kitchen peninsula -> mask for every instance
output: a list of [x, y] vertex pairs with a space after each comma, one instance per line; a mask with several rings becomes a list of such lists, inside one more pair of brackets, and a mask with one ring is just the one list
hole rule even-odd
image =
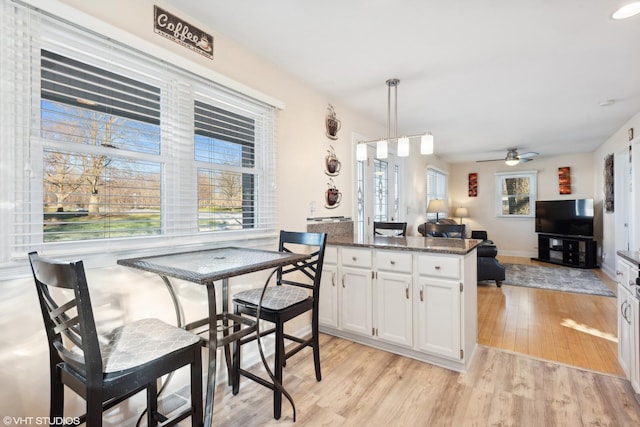
[[319, 323], [322, 332], [461, 372], [467, 370], [477, 343], [477, 269], [476, 247], [479, 240], [414, 237], [369, 237], [335, 236], [330, 235], [325, 255], [321, 287]]

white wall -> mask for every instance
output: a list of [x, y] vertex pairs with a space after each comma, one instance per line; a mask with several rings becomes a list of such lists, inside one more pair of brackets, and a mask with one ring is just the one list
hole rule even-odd
[[[605, 157], [609, 154], [615, 154], [623, 150], [626, 150], [629, 145], [628, 132], [628, 128], [634, 128], [637, 141], [640, 130], [640, 112], [625, 123], [593, 153], [593, 160], [595, 172], [593, 176], [594, 186], [596, 190], [594, 195], [597, 206], [602, 207], [604, 196], [604, 177], [603, 173]], [[602, 224], [603, 238], [600, 246], [602, 249], [602, 263], [601, 267], [610, 277], [615, 277], [615, 229], [616, 225], [615, 220], [615, 213], [604, 213], [601, 209], [602, 217]], [[633, 191], [637, 192], [637, 180]], [[614, 211], [617, 205], [614, 201]], [[630, 248], [634, 250], [639, 250], [640, 248]], [[633, 153], [636, 157], [640, 153]], [[615, 201], [619, 197], [615, 195]], [[636, 175], [640, 171], [635, 171]], [[640, 220], [635, 221], [640, 224]]]
[[[450, 176], [450, 207], [452, 216], [457, 206], [467, 207], [470, 217], [462, 221], [473, 230], [487, 230], [489, 237], [498, 245], [500, 255], [531, 257], [537, 256], [537, 235], [535, 231], [534, 219], [510, 218], [496, 217], [495, 202], [495, 172], [538, 171], [537, 198], [543, 200], [586, 198], [594, 198], [594, 187], [593, 176], [595, 172], [591, 153], [576, 154], [550, 157], [538, 156], [533, 161], [510, 167], [501, 162], [480, 162], [452, 164]], [[558, 189], [558, 167], [571, 166], [572, 195], [560, 195]], [[478, 197], [468, 197], [468, 173], [478, 173]], [[602, 206], [596, 202], [596, 209], [601, 211]]]

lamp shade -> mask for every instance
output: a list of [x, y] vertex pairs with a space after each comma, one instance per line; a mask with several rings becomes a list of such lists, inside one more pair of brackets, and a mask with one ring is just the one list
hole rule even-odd
[[463, 207], [459, 207], [457, 208], [456, 208], [454, 216], [460, 218], [465, 218], [469, 217], [469, 216], [467, 208]]
[[439, 199], [432, 199], [434, 200], [430, 200], [427, 209], [427, 213], [438, 213], [445, 212], [446, 214], [447, 209], [445, 200]]

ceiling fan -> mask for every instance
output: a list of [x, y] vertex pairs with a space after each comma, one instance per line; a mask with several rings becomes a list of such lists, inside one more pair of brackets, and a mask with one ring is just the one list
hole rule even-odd
[[537, 156], [540, 153], [532, 152], [526, 152], [519, 155], [516, 148], [508, 149], [506, 157], [502, 159], [479, 160], [476, 162], [505, 161], [506, 165], [513, 166], [517, 164], [527, 162], [533, 160], [533, 157]]

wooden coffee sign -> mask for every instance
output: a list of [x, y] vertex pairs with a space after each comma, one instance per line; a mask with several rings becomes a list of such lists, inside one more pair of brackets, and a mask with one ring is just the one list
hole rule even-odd
[[213, 37], [209, 34], [186, 22], [167, 11], [159, 7], [154, 5], [154, 32], [161, 35], [194, 51], [213, 60]]

